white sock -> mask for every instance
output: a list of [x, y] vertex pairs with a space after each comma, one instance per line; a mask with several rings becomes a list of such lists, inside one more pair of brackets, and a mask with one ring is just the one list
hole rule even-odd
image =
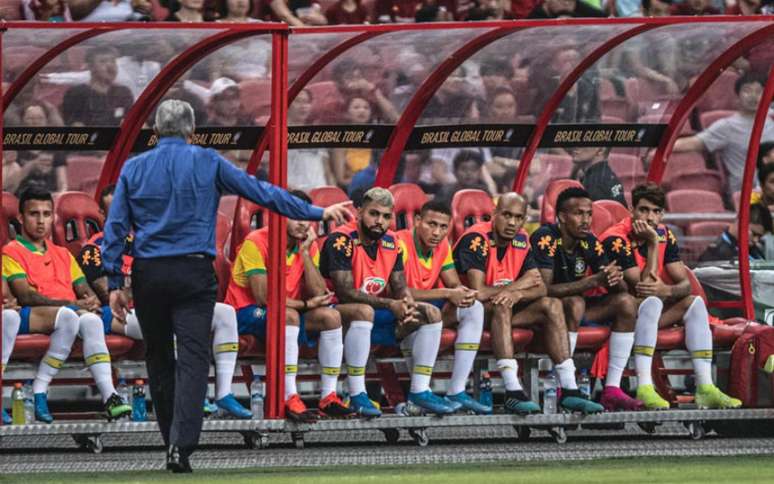
[[658, 297], [650, 296], [645, 299], [639, 306], [637, 320], [635, 330], [635, 336], [633, 352], [638, 381], [638, 385], [652, 385], [652, 360], [656, 345], [658, 332], [658, 324], [663, 308], [663, 303]]
[[620, 387], [620, 382], [632, 350], [634, 339], [634, 332], [611, 332], [609, 343], [609, 355], [608, 370], [605, 385], [607, 386]]
[[107, 401], [109, 397], [115, 393], [112, 377], [110, 355], [105, 342], [104, 327], [101, 318], [95, 314], [91, 313], [85, 313], [79, 317], [79, 335], [83, 342], [83, 346], [84, 360], [90, 371], [101, 394], [103, 403]]
[[465, 391], [468, 377], [473, 366], [480, 342], [484, 323], [484, 306], [476, 300], [473, 305], [467, 308], [461, 308], [457, 309], [458, 324], [452, 375], [448, 386], [447, 395], [453, 395]]
[[368, 321], [353, 321], [350, 326], [345, 336], [344, 343], [344, 350], [347, 367], [347, 378], [349, 394], [353, 396], [366, 392], [365, 381], [365, 374], [366, 366], [370, 352], [371, 338], [371, 332], [373, 327], [373, 323]]
[[416, 331], [411, 333], [403, 339], [400, 343], [400, 349], [405, 361], [409, 375], [413, 372], [413, 365], [412, 350], [415, 338], [416, 338]]
[[127, 314], [126, 320], [126, 324], [124, 328], [125, 335], [130, 338], [140, 341], [143, 340], [143, 337], [140, 325], [134, 309]]
[[522, 390], [522, 386], [518, 378], [518, 362], [514, 359], [501, 359], [496, 361], [496, 365], [501, 375], [506, 391], [515, 391]]
[[568, 330], [569, 346], [570, 354], [571, 358], [574, 354], [576, 348], [578, 336], [578, 332], [569, 332]]
[[705, 303], [701, 297], [696, 297], [693, 302], [684, 315], [684, 319], [686, 339], [686, 346], [691, 355], [694, 368], [697, 385], [712, 384], [712, 360], [713, 354], [712, 335], [709, 326], [708, 312]]
[[554, 366], [559, 379], [559, 381], [561, 388], [569, 390], [578, 390], [575, 374], [576, 369], [572, 358], [568, 358], [568, 359]]
[[410, 392], [415, 393], [419, 393], [429, 390], [434, 365], [438, 354], [443, 323], [440, 321], [434, 323], [423, 325], [416, 332], [417, 334], [412, 349], [412, 355], [414, 364], [411, 377]]
[[343, 333], [342, 328], [320, 331], [318, 356], [321, 367], [321, 399], [331, 393], [335, 393], [337, 389], [337, 384], [343, 357]]
[[285, 399], [297, 393], [296, 380], [298, 365], [298, 358], [299, 352], [298, 341], [298, 337], [300, 329], [298, 326], [293, 326], [287, 325], [285, 333]]
[[2, 312], [2, 365], [0, 365], [0, 375], [2, 375], [11, 355], [20, 326], [21, 319], [20, 315], [15, 310], [5, 309]]
[[33, 393], [46, 393], [49, 385], [52, 380], [67, 359], [79, 330], [79, 316], [71, 309], [62, 306], [57, 312], [54, 323], [54, 329], [50, 336], [50, 342], [48, 351], [40, 363], [33, 385]]
[[213, 334], [212, 341], [212, 349], [214, 357], [216, 378], [215, 391], [215, 399], [219, 400], [231, 394], [231, 386], [239, 350], [239, 341], [236, 314], [235, 310], [232, 306], [216, 302], [213, 314], [212, 329]]

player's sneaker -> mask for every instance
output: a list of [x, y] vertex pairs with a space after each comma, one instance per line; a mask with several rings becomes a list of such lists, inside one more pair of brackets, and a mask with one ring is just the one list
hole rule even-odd
[[224, 397], [216, 401], [215, 404], [216, 410], [220, 408], [220, 411], [238, 419], [252, 419], [252, 413], [238, 402], [233, 394], [229, 394]]
[[205, 416], [209, 416], [213, 414], [218, 411], [218, 406], [207, 398], [205, 397], [203, 404], [203, 411], [205, 415]]
[[445, 398], [448, 404], [450, 402], [459, 404], [466, 409], [482, 415], [492, 413], [492, 408], [493, 407], [481, 404], [464, 391], [453, 395], [446, 395]]
[[670, 407], [670, 403], [659, 395], [652, 384], [648, 384], [646, 385], [639, 385], [636, 394], [636, 398], [642, 402], [646, 410], [668, 410]]
[[117, 393], [113, 393], [104, 404], [105, 414], [108, 420], [114, 420], [130, 414], [132, 413], [132, 407], [125, 402], [123, 400]]
[[[50, 423], [54, 420], [52, 415], [50, 414], [47, 403], [47, 393], [35, 393], [34, 398], [35, 416], [36, 420], [46, 423]], [[131, 408], [129, 410], [131, 413]]]
[[7, 413], [5, 409], [2, 409], [2, 424], [5, 425], [10, 425], [12, 424], [12, 420], [11, 416]]
[[507, 413], [522, 415], [526, 415], [538, 413], [541, 411], [540, 406], [529, 398], [523, 390], [516, 391], [506, 391], [505, 394], [504, 407]]
[[431, 390], [424, 390], [426, 391], [416, 393], [410, 392], [408, 395], [408, 400], [412, 403], [428, 411], [437, 415], [447, 415], [455, 412], [454, 408], [448, 405], [444, 399], [436, 395]]
[[320, 412], [326, 416], [336, 418], [346, 417], [354, 414], [356, 412], [346, 405], [335, 392], [331, 392], [320, 401], [319, 406]]
[[366, 392], [362, 392], [358, 394], [350, 397], [349, 407], [360, 416], [371, 418], [380, 417], [382, 413], [373, 403], [369, 398]]
[[610, 386], [606, 386], [603, 391], [600, 402], [606, 411], [638, 411], [644, 408], [643, 402], [640, 401], [629, 396], [618, 387]]
[[293, 394], [286, 400], [285, 405], [286, 413], [287, 417], [300, 422], [312, 422], [316, 420], [318, 416], [315, 412], [308, 409], [298, 394]]
[[563, 389], [562, 391], [562, 395], [559, 401], [559, 405], [563, 410], [571, 412], [579, 412], [585, 414], [589, 414], [600, 413], [604, 411], [604, 407], [597, 403], [587, 399], [579, 390]]
[[742, 401], [738, 399], [729, 396], [725, 394], [713, 384], [697, 385], [697, 390], [695, 394], [695, 402], [700, 409], [729, 409], [740, 408], [742, 405]]

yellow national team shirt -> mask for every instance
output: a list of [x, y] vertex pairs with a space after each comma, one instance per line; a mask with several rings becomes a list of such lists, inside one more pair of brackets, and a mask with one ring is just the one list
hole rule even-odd
[[407, 285], [411, 288], [427, 290], [439, 287], [441, 273], [454, 268], [452, 252], [447, 239], [443, 240], [435, 249], [423, 254], [417, 249], [418, 243], [413, 230], [403, 230], [396, 233], [401, 251]]
[[85, 282], [85, 277], [76, 260], [66, 248], [57, 246], [49, 242], [46, 250], [40, 250], [32, 244], [20, 237], [3, 247], [2, 266], [2, 276], [10, 282], [16, 279], [26, 278], [31, 286], [42, 295], [54, 299], [76, 299], [72, 286]]

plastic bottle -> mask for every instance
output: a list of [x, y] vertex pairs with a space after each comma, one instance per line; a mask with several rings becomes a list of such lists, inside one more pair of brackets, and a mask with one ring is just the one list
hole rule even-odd
[[15, 425], [22, 425], [26, 424], [24, 402], [24, 397], [21, 382], [16, 382], [11, 395], [12, 405], [12, 423]]
[[543, 414], [554, 414], [557, 410], [557, 380], [555, 372], [551, 370], [544, 380], [543, 385], [544, 392], [543, 399]]
[[22, 388], [24, 401], [25, 417], [25, 421], [27, 424], [31, 424], [35, 422], [34, 395], [32, 385], [32, 380], [27, 380]]
[[132, 413], [131, 420], [138, 422], [142, 422], [147, 420], [147, 406], [144, 382], [142, 379], [137, 379], [133, 387], [132, 394]]
[[125, 378], [119, 378], [117, 387], [116, 388], [116, 392], [123, 401], [124, 403], [131, 404], [130, 391]]
[[479, 402], [483, 405], [489, 406], [491, 408], [493, 404], [492, 383], [490, 375], [488, 372], [484, 372], [480, 383], [479, 390]]
[[252, 383], [250, 387], [252, 419], [264, 419], [264, 384], [259, 375], [255, 375]]
[[587, 369], [582, 369], [580, 377], [578, 381], [578, 388], [580, 392], [585, 398], [590, 399], [591, 397], [591, 389], [590, 380]]

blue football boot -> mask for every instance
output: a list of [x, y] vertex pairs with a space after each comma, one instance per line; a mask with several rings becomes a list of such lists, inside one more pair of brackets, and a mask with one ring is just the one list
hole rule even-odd
[[444, 399], [436, 395], [429, 390], [417, 393], [409, 393], [408, 400], [414, 404], [430, 412], [440, 416], [455, 413], [453, 407], [449, 406]]
[[53, 418], [49, 411], [47, 403], [47, 393], [35, 393], [34, 398], [35, 416], [36, 420], [46, 423], [52, 423], [54, 419]]
[[220, 399], [215, 402], [216, 406], [222, 411], [238, 419], [251, 419], [252, 415], [250, 411], [245, 408], [238, 402], [233, 394], [228, 394], [228, 395]]
[[539, 405], [534, 402], [525, 394], [523, 390], [517, 391], [506, 391], [504, 405], [504, 407], [507, 413], [522, 415], [526, 415], [540, 413], [541, 410]]
[[587, 399], [579, 390], [574, 390], [562, 389], [562, 396], [559, 403], [561, 409], [571, 412], [579, 412], [583, 414], [592, 414], [604, 412], [604, 408], [602, 405]]
[[203, 403], [203, 409], [205, 416], [209, 416], [213, 414], [218, 411], [219, 407], [213, 402], [211, 402], [206, 396]]
[[7, 413], [5, 409], [2, 409], [2, 424], [5, 425], [10, 425], [12, 424], [12, 420], [11, 416]]
[[462, 407], [475, 413], [481, 415], [492, 414], [492, 408], [493, 407], [481, 404], [464, 391], [453, 395], [447, 395], [445, 398], [447, 402], [459, 404]]
[[350, 397], [349, 407], [355, 411], [358, 415], [369, 418], [380, 417], [382, 413], [371, 401], [365, 391]]

